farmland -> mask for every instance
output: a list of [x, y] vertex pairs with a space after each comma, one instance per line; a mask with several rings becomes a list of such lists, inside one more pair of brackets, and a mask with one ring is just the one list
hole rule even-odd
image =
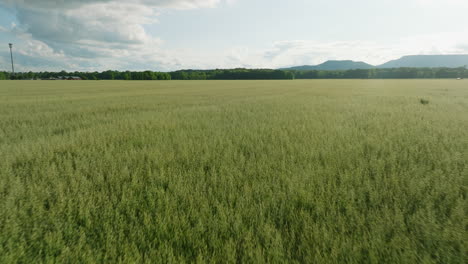
[[289, 81], [0, 81], [0, 263], [81, 262], [117, 263], [181, 263], [185, 262], [250, 263], [466, 263], [468, 151], [468, 82], [451, 80], [297, 80]]

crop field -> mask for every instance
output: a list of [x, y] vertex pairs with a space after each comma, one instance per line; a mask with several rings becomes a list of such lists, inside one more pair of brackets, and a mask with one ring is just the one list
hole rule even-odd
[[0, 81], [0, 263], [350, 263], [467, 263], [468, 103], [468, 82], [451, 80], [296, 80], [286, 81]]

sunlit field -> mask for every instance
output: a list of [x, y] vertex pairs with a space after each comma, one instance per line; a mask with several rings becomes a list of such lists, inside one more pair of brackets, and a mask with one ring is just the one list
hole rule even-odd
[[0, 81], [0, 263], [93, 263], [181, 263], [185, 262], [242, 263], [466, 263], [468, 152], [468, 81], [444, 80], [297, 80], [289, 81]]

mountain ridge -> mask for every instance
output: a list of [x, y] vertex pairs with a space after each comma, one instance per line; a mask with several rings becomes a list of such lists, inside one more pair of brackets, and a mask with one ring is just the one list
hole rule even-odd
[[375, 67], [375, 66], [365, 63], [366, 62], [347, 60], [330, 60], [318, 65], [307, 65], [291, 67], [290, 68], [286, 68], [284, 69], [295, 70], [340, 70], [361, 69], [369, 69]]
[[400, 68], [404, 67], [413, 68], [442, 68], [440, 67], [454, 68], [463, 67], [468, 65], [468, 54], [450, 54], [448, 55], [410, 55], [404, 56], [398, 59], [392, 60], [379, 65], [372, 65], [361, 61], [343, 60], [329, 60], [323, 63], [316, 65], [305, 65], [281, 68], [281, 70], [296, 70], [300, 71], [313, 70], [343, 70], [383, 68]]

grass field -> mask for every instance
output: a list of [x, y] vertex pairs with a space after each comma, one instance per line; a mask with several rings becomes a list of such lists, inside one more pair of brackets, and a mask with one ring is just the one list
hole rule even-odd
[[0, 263], [38, 263], [43, 262], [74, 263], [175, 263], [192, 262], [207, 263], [467, 263], [468, 97], [468, 82], [452, 80], [333, 80], [297, 81], [192, 81], [142, 82], [106, 81], [91, 82], [0, 81]]

